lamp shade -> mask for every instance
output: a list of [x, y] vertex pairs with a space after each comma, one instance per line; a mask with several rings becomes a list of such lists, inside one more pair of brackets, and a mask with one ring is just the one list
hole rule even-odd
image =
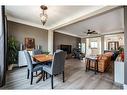
[[42, 9], [42, 13], [40, 13], [40, 15], [41, 21], [43, 25], [45, 24], [48, 18], [48, 16], [45, 12], [45, 10], [49, 9], [46, 7], [48, 6], [41, 5], [40, 8]]
[[48, 18], [48, 15], [46, 14], [41, 13], [40, 15], [42, 24], [44, 25], [46, 22]]

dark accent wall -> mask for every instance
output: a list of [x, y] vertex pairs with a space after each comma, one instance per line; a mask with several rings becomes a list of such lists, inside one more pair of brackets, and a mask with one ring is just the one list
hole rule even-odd
[[39, 45], [43, 47], [41, 48], [45, 51], [49, 50], [48, 49], [48, 31], [40, 28], [38, 28], [31, 26], [18, 23], [10, 21], [8, 21], [8, 31], [9, 35], [11, 35], [15, 36], [17, 40], [21, 43], [24, 43], [24, 38], [26, 37], [35, 38], [35, 46]]
[[125, 47], [124, 51], [125, 53], [125, 57], [124, 64], [125, 62], [124, 67], [124, 82], [127, 86], [127, 7], [124, 7], [124, 36], [125, 40], [124, 41], [125, 45], [124, 49]]
[[61, 44], [66, 45], [72, 45], [72, 49], [78, 47], [78, 43], [81, 43], [81, 38], [68, 35], [56, 32], [54, 32], [54, 51], [57, 49], [59, 49]]

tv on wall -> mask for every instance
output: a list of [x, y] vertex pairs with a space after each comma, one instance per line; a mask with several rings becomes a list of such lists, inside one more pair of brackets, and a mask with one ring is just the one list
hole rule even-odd
[[60, 49], [67, 52], [68, 55], [69, 53], [70, 55], [71, 51], [72, 46], [70, 45], [60, 45]]

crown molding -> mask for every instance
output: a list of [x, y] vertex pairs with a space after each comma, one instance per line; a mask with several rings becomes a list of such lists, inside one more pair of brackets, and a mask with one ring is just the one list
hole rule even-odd
[[55, 32], [61, 33], [67, 35], [77, 37], [81, 38], [82, 37], [71, 33], [68, 33], [64, 31], [59, 30], [55, 30]]
[[84, 20], [89, 18], [100, 14], [116, 8], [118, 8], [118, 6], [102, 6], [104, 7], [100, 7], [96, 9], [95, 10], [83, 15], [79, 16], [75, 16], [75, 17], [70, 19], [64, 20], [63, 21], [59, 23], [54, 25], [51, 27], [42, 26], [42, 25], [27, 21], [21, 19], [15, 18], [11, 16], [7, 15], [7, 19], [11, 21], [27, 25], [32, 26], [39, 28], [45, 29], [48, 30], [55, 30], [57, 32], [72, 36], [78, 37], [82, 38], [82, 36], [76, 35], [71, 33], [67, 33], [67, 31], [56, 30], [58, 29], [65, 26], [76, 23], [77, 22]]
[[101, 34], [102, 35], [97, 35], [93, 36], [95, 35], [89, 36], [83, 36], [85, 37], [82, 36], [81, 38], [91, 38], [104, 36], [109, 35], [122, 34], [124, 33], [124, 29], [120, 28], [122, 29], [112, 30], [111, 32], [109, 31], [106, 32]]
[[48, 28], [39, 24], [38, 24], [31, 22], [20, 19], [12, 17], [7, 15], [7, 20], [19, 23], [31, 26], [44, 29], [48, 30]]
[[100, 7], [94, 10], [93, 11], [83, 15], [75, 17], [75, 18], [68, 19], [61, 22], [52, 26], [53, 27], [49, 27], [49, 28], [54, 30], [68, 25], [81, 21], [89, 18], [100, 14], [110, 10], [118, 7], [119, 6], [102, 6], [104, 7]]
[[47, 30], [51, 30], [49, 29], [54, 30], [55, 30], [62, 27], [75, 23], [86, 19], [99, 14], [112, 9], [117, 7], [119, 6], [102, 6], [104, 7], [100, 7], [94, 10], [93, 11], [86, 14], [86, 12], [83, 16], [83, 14], [79, 16], [75, 16], [75, 17], [64, 20], [50, 27], [42, 26], [42, 25], [31, 22], [24, 20], [20, 19], [7, 15], [7, 19], [11, 21], [23, 24], [32, 26], [45, 29]]
[[124, 28], [119, 29], [110, 31], [112, 32], [108, 31], [102, 34], [103, 35], [110, 35], [115, 34], [124, 33]]

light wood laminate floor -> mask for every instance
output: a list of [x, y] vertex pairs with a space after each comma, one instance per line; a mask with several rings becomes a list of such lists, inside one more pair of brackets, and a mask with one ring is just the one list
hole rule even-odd
[[[119, 89], [121, 88], [117, 86], [112, 83], [112, 78], [113, 80], [112, 73], [113, 72], [107, 72], [103, 74], [103, 77], [99, 72], [96, 76], [93, 71], [91, 71], [85, 72], [85, 64], [79, 60], [75, 59], [67, 59], [65, 65], [65, 83], [62, 82], [62, 75], [58, 75], [54, 77], [54, 89], [86, 89]], [[42, 80], [38, 83], [36, 83], [37, 77], [34, 78], [33, 85], [30, 85], [30, 79], [27, 79], [26, 76], [27, 72], [26, 67], [22, 67], [20, 68], [15, 68], [14, 70], [10, 71], [8, 71], [7, 76], [7, 82], [5, 86], [1, 88], [0, 89], [38, 89], [51, 89], [51, 82], [50, 78], [44, 81]]]

